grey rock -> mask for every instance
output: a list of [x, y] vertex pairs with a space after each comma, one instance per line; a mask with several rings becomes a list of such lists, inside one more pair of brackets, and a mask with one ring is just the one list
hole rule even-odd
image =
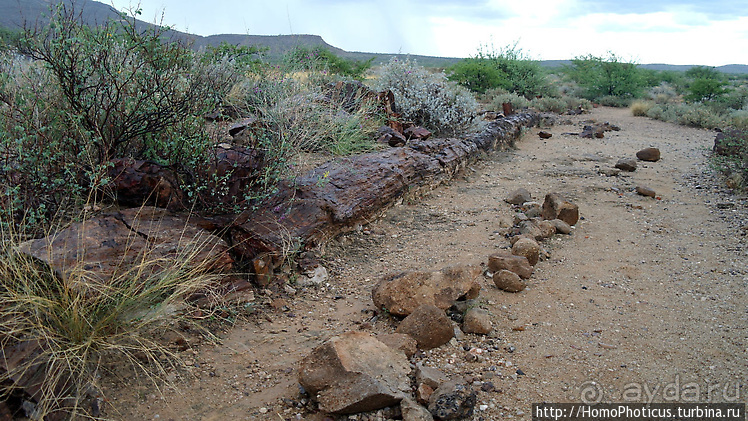
[[505, 199], [506, 202], [512, 204], [517, 205], [521, 205], [526, 202], [532, 201], [532, 197], [531, 193], [527, 190], [523, 188], [519, 188], [511, 192]]
[[616, 163], [615, 167], [624, 171], [631, 172], [635, 171], [637, 168], [637, 163], [635, 159], [631, 158], [622, 158]]
[[572, 229], [570, 225], [563, 221], [559, 219], [555, 219], [550, 221], [550, 222], [555, 228], [557, 233], [567, 235], [571, 233]]

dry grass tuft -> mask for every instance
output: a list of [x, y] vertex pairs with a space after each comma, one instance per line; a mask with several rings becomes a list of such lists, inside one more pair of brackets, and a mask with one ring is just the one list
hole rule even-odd
[[0, 346], [3, 358], [0, 362], [0, 393], [5, 397], [18, 393], [20, 388], [27, 394], [26, 399], [36, 401], [31, 410], [36, 420], [54, 413], [76, 416], [97, 417], [82, 409], [82, 402], [96, 394], [96, 380], [103, 358], [112, 357], [142, 373], [158, 387], [157, 382], [164, 382], [166, 371], [179, 365], [178, 357], [153, 339], [151, 333], [184, 306], [186, 297], [215, 283], [218, 275], [208, 272], [210, 262], [195, 262], [194, 258], [201, 251], [199, 246], [180, 248], [178, 255], [166, 261], [143, 251], [133, 266], [119, 268], [107, 282], [91, 282], [85, 266], [85, 251], [80, 254], [79, 267], [67, 272], [67, 276], [59, 276], [50, 267], [19, 251], [19, 234], [11, 228], [14, 224], [0, 224], [0, 316]]

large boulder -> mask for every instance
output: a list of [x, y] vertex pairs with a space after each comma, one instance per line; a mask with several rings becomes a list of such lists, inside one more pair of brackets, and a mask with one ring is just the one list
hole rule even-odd
[[418, 271], [404, 272], [386, 277], [377, 284], [373, 291], [372, 296], [376, 308], [384, 308], [392, 314], [398, 316], [406, 316], [410, 314], [417, 308], [425, 304], [433, 305], [443, 310], [448, 309], [458, 299], [462, 297], [472, 299], [477, 297], [481, 286], [477, 281], [482, 271], [480, 267], [466, 265], [449, 267], [434, 272]]
[[343, 414], [371, 411], [397, 404], [407, 395], [410, 389], [410, 365], [404, 354], [384, 344], [368, 333], [357, 331], [352, 331], [333, 338], [313, 350], [308, 356], [301, 360], [299, 368], [299, 381], [306, 391], [318, 401], [320, 410], [330, 413]]
[[454, 329], [451, 321], [446, 315], [445, 311], [433, 305], [427, 304], [419, 307], [401, 322], [397, 329], [397, 333], [403, 333], [412, 336], [417, 342], [420, 349], [426, 350], [438, 347], [450, 341], [454, 336]]
[[543, 219], [548, 220], [560, 219], [570, 225], [575, 225], [579, 219], [579, 213], [578, 206], [561, 195], [557, 193], [550, 193], [546, 195], [543, 205], [542, 214]]
[[163, 208], [143, 207], [97, 217], [77, 223], [47, 237], [28, 241], [20, 245], [19, 250], [32, 256], [49, 265], [59, 277], [66, 279], [71, 276], [78, 277], [84, 282], [107, 284], [117, 274], [125, 274], [129, 271], [143, 278], [155, 273], [171, 269], [175, 262], [181, 262], [190, 267], [200, 267], [218, 272], [229, 272], [234, 261], [229, 254], [227, 244], [218, 237], [193, 224], [187, 216], [173, 214]]

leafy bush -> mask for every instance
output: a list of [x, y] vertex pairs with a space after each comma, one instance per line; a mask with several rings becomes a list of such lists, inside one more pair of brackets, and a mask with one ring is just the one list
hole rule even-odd
[[449, 80], [454, 81], [474, 92], [482, 94], [491, 89], [500, 88], [510, 92], [514, 92], [529, 99], [539, 95], [548, 95], [552, 92], [545, 73], [538, 63], [529, 59], [515, 44], [504, 48], [498, 51], [481, 49], [474, 57], [462, 60], [447, 70]]
[[467, 89], [448, 80], [443, 73], [431, 73], [419, 65], [413, 59], [401, 60], [394, 58], [382, 67], [375, 82], [376, 90], [390, 90], [395, 94], [396, 102], [404, 118], [437, 132], [450, 133], [472, 129], [478, 108], [477, 101]]
[[571, 66], [565, 67], [565, 73], [583, 89], [582, 96], [590, 100], [601, 102], [605, 101], [608, 105], [619, 106], [628, 105], [631, 99], [640, 97], [647, 84], [643, 74], [636, 64], [623, 61], [611, 52], [608, 57], [601, 57], [590, 55], [573, 58]]
[[715, 79], [707, 79], [703, 78], [701, 79], [697, 79], [689, 86], [688, 90], [689, 94], [684, 98], [688, 101], [693, 102], [711, 101], [717, 99], [728, 92], [725, 88], [726, 82]]
[[10, 53], [0, 59], [4, 71], [0, 77], [0, 123], [3, 189], [2, 210], [18, 219], [26, 212], [26, 222], [50, 220], [55, 213], [92, 199], [108, 181], [105, 176], [109, 161], [117, 156], [152, 160], [172, 167], [180, 173], [184, 183], [200, 183], [199, 178], [206, 175], [197, 168], [209, 159], [216, 140], [209, 135], [202, 115], [214, 110], [245, 70], [247, 50], [219, 47], [199, 56], [181, 43], [163, 40], [165, 28], [143, 31], [137, 28], [135, 19], [126, 17], [94, 27], [86, 26], [74, 11], [63, 5], [55, 9], [49, 27], [26, 29], [19, 43], [19, 50], [35, 61], [20, 60]]

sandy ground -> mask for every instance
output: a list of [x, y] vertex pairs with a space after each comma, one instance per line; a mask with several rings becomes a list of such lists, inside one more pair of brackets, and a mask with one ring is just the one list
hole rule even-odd
[[[688, 402], [748, 402], [748, 246], [747, 198], [726, 193], [705, 162], [715, 133], [631, 116], [626, 109], [598, 108], [590, 114], [560, 118], [551, 139], [539, 140], [536, 128], [527, 132], [515, 149], [488, 155], [457, 179], [422, 198], [406, 200], [357, 232], [330, 241], [323, 250], [323, 260], [332, 277], [322, 287], [301, 289], [289, 297], [256, 293], [257, 313], [215, 332], [222, 339], [219, 344], [195, 341], [182, 355], [190, 365], [190, 375], [170, 375], [177, 389], [163, 386], [161, 392], [146, 382], [105, 376], [102, 380], [109, 402], [104, 415], [122, 420], [324, 420], [298, 391], [296, 362], [329, 337], [354, 329], [367, 329], [374, 333], [393, 332], [395, 321], [374, 311], [370, 290], [384, 273], [413, 269], [428, 270], [456, 264], [486, 262], [488, 255], [510, 244], [505, 237], [516, 211], [503, 200], [511, 190], [524, 186], [541, 203], [546, 193], [559, 192], [578, 204], [582, 218], [569, 236], [556, 236], [542, 244], [550, 256], [538, 264], [526, 290], [515, 294], [500, 291], [486, 278], [477, 304], [490, 312], [495, 332], [487, 337], [471, 335], [415, 357], [413, 361], [440, 368], [452, 378], [461, 377], [473, 382], [479, 394], [475, 420], [530, 419], [532, 402]], [[659, 147], [664, 158], [656, 163], [639, 162], [637, 171], [612, 178], [598, 174], [598, 168], [611, 168], [620, 157], [633, 157], [640, 148]], [[578, 132], [588, 119], [619, 125], [622, 131], [606, 133], [605, 139], [585, 139], [563, 133]], [[635, 195], [633, 187], [646, 184], [657, 192], [657, 199]], [[483, 350], [478, 362], [466, 360], [467, 349]], [[382, 419], [381, 413], [352, 417], [359, 420]], [[479, 387], [490, 381], [497, 390], [484, 393]]]

